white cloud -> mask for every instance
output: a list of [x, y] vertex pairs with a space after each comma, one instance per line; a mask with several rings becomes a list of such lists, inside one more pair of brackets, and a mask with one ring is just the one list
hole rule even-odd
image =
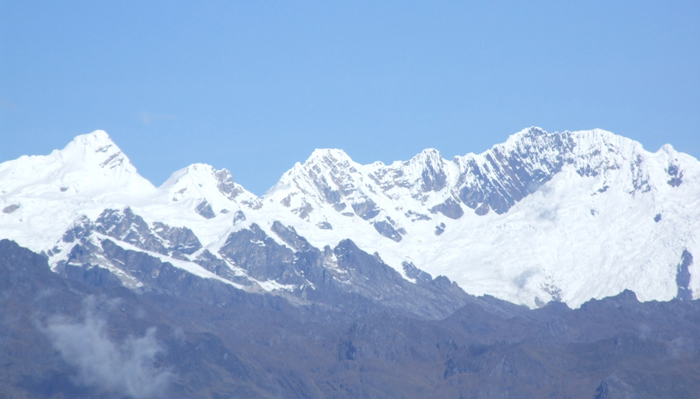
[[128, 336], [122, 343], [115, 343], [109, 337], [105, 329], [106, 321], [94, 313], [94, 298], [90, 297], [86, 302], [83, 321], [71, 320], [65, 317], [55, 317], [50, 319], [44, 330], [65, 361], [78, 369], [77, 383], [87, 386], [95, 387], [104, 391], [117, 393], [136, 399], [142, 399], [162, 397], [173, 376], [169, 370], [155, 367], [154, 361], [157, 354], [163, 350], [156, 340], [156, 328], [150, 328], [143, 337]]

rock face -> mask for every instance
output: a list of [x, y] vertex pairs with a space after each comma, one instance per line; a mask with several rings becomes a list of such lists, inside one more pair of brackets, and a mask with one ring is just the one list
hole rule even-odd
[[680, 300], [693, 300], [693, 293], [690, 287], [690, 280], [691, 276], [689, 270], [690, 267], [693, 263], [693, 257], [691, 253], [686, 250], [684, 250], [681, 257], [681, 261], [678, 267], [677, 271], [676, 280], [678, 291], [676, 298]]
[[211, 219], [215, 217], [216, 216], [212, 209], [211, 205], [205, 200], [202, 200], [199, 204], [195, 209], [196, 212], [200, 215], [206, 219]]
[[[295, 204], [307, 204], [311, 212], [317, 212], [329, 204], [339, 213], [351, 208], [353, 213], [365, 220], [371, 220], [385, 213], [394, 214], [386, 205], [390, 203], [411, 207], [405, 211], [411, 214], [423, 210], [442, 214], [451, 219], [460, 219], [467, 208], [482, 216], [492, 210], [497, 214], [508, 212], [515, 204], [538, 190], [569, 164], [580, 177], [594, 177], [627, 167], [623, 164], [629, 161], [634, 177], [630, 183], [634, 191], [648, 192], [649, 177], [642, 158], [637, 153], [642, 149], [639, 144], [604, 131], [567, 132], [559, 134], [551, 134], [537, 128], [530, 128], [511, 136], [506, 143], [498, 145], [482, 154], [470, 154], [447, 161], [435, 150], [426, 150], [407, 162], [396, 162], [388, 166], [381, 163], [361, 165], [354, 162], [341, 150], [316, 150], [304, 164], [298, 164], [283, 176], [274, 196], [291, 208], [295, 208]], [[684, 174], [676, 159], [671, 159], [665, 169], [672, 187], [678, 187]]]
[[[431, 319], [445, 317], [463, 305], [476, 299], [445, 278], [433, 280], [431, 276], [412, 265], [410, 273], [421, 284], [413, 284], [379, 258], [365, 253], [350, 240], [341, 241], [335, 248], [326, 247], [322, 249], [313, 246], [293, 228], [275, 220], [270, 229], [276, 238], [270, 236], [256, 224], [231, 232], [215, 254], [203, 247], [195, 234], [186, 227], [172, 227], [160, 222], [148, 223], [128, 207], [121, 210], [107, 209], [93, 221], [83, 218], [65, 233], [60, 243], [47, 253], [54, 270], [70, 279], [101, 286], [124, 286], [141, 291], [160, 290], [172, 280], [191, 279], [191, 275], [220, 281], [249, 292], [271, 291], [295, 301], [312, 301], [322, 303], [335, 303], [337, 295], [351, 293], [372, 301], [380, 301], [385, 305]], [[162, 273], [165, 262], [170, 262], [167, 276]]]
[[[299, 164], [283, 176], [281, 182], [286, 188], [282, 200], [294, 208], [294, 203], [305, 203], [315, 210], [329, 203], [338, 213], [349, 207], [362, 219], [371, 220], [390, 210], [382, 206], [388, 202], [398, 202], [411, 207], [408, 211], [428, 210], [432, 213], [440, 213], [451, 219], [461, 219], [465, 209], [493, 209], [498, 215], [506, 212], [516, 203], [535, 191], [560, 171], [564, 165], [574, 163], [576, 156], [573, 149], [578, 145], [576, 135], [569, 133], [551, 135], [535, 127], [514, 135], [506, 144], [497, 146], [483, 154], [456, 157], [451, 161], [445, 161], [437, 150], [426, 150], [408, 162], [396, 162], [388, 166], [378, 163], [367, 165], [356, 164], [342, 150], [317, 150], [303, 165]], [[581, 169], [580, 174], [601, 173], [600, 169]], [[481, 210], [476, 214], [486, 214]]]

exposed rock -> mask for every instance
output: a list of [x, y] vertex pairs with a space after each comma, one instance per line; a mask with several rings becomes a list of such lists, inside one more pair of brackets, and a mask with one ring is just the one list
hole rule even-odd
[[318, 228], [326, 230], [331, 230], [333, 229], [331, 224], [329, 222], [325, 221], [321, 222], [320, 221], [317, 225]]
[[[121, 210], [107, 209], [103, 211], [93, 224], [87, 217], [82, 217], [65, 232], [62, 238], [62, 242], [69, 243], [86, 239], [94, 231], [130, 244], [142, 249], [174, 257], [180, 259], [187, 259], [183, 254], [189, 255], [199, 250], [202, 246], [195, 234], [187, 227], [171, 227], [159, 222], [155, 222], [152, 229], [139, 215], [134, 214], [130, 207]], [[83, 242], [83, 246], [89, 243]]]
[[439, 212], [448, 217], [452, 219], [458, 219], [463, 216], [464, 212], [460, 204], [453, 199], [449, 198], [443, 203], [430, 208], [430, 211], [433, 213]]
[[428, 273], [424, 271], [417, 268], [413, 263], [407, 262], [403, 262], [402, 265], [404, 271], [407, 277], [415, 279], [417, 283], [428, 283], [432, 281], [432, 276]]
[[211, 219], [215, 217], [216, 216], [210, 204], [206, 200], [202, 200], [197, 206], [194, 210], [203, 217], [207, 219]]
[[435, 230], [434, 234], [438, 236], [444, 233], [446, 225], [444, 224], [446, 223], [440, 223], [440, 225], [435, 226]]
[[393, 241], [400, 242], [402, 238], [401, 234], [394, 228], [390, 222], [386, 221], [379, 221], [372, 223], [374, 227], [381, 235], [393, 240]]
[[296, 273], [293, 267], [294, 255], [292, 250], [279, 244], [273, 239], [267, 236], [263, 230], [256, 224], [252, 224], [249, 229], [245, 229], [231, 233], [219, 252], [224, 258], [247, 271], [250, 276], [261, 281], [274, 280], [284, 284], [303, 284], [305, 280]]
[[301, 219], [308, 220], [309, 214], [313, 211], [313, 207], [308, 202], [304, 201], [302, 206], [298, 208], [293, 209], [292, 212], [298, 215]]
[[168, 249], [169, 252], [175, 251], [190, 255], [203, 247], [195, 234], [188, 227], [171, 227], [159, 222], [155, 222], [153, 225], [153, 229], [158, 236], [165, 240], [169, 244]]
[[250, 208], [250, 209], [257, 210], [263, 207], [263, 201], [258, 198], [253, 200], [247, 201], [241, 201], [242, 204]]
[[[153, 233], [146, 222], [139, 216], [133, 213], [130, 207], [126, 207], [122, 211], [111, 209], [106, 209], [97, 219], [94, 224], [94, 230], [100, 233], [128, 243], [142, 249], [163, 254], [168, 254], [168, 251], [161, 240]], [[86, 226], [81, 226], [78, 228], [83, 228]]]
[[[439, 152], [432, 150], [427, 150], [423, 153], [430, 152], [432, 154], [426, 154], [423, 170], [421, 174], [421, 191], [439, 191], [446, 187], [447, 183], [447, 177], [444, 170], [445, 168], [442, 161], [442, 157]], [[433, 164], [437, 162], [437, 166]]]
[[12, 204], [12, 205], [7, 206], [4, 208], [3, 208], [2, 212], [6, 214], [10, 214], [20, 208], [20, 205], [16, 204]]
[[488, 203], [487, 202], [483, 202], [479, 207], [475, 209], [475, 213], [480, 216], [486, 215], [489, 212], [490, 208]]
[[681, 185], [683, 181], [683, 173], [677, 165], [672, 164], [668, 166], [666, 171], [670, 178], [666, 183], [673, 187], [677, 187]]
[[280, 201], [281, 204], [286, 207], [290, 207], [292, 198], [296, 193], [292, 193], [284, 198]]
[[411, 210], [410, 210], [405, 213], [405, 216], [411, 219], [411, 221], [424, 220], [431, 220], [431, 217], [427, 215], [420, 213], [415, 212]]
[[561, 289], [554, 284], [552, 283], [543, 283], [541, 289], [542, 287], [542, 290], [550, 295], [552, 301], [559, 302], [563, 301], [562, 300], [562, 293]]
[[233, 224], [234, 225], [236, 225], [246, 220], [246, 217], [244, 213], [240, 210], [239, 210], [234, 213]]
[[253, 282], [245, 276], [236, 274], [228, 265], [225, 261], [217, 257], [208, 250], [205, 250], [193, 261], [213, 273], [228, 280], [245, 286], [249, 286], [253, 284]]
[[296, 251], [308, 251], [311, 247], [307, 240], [303, 237], [299, 236], [293, 226], [288, 226], [290, 227], [284, 226], [280, 221], [275, 221], [272, 225], [271, 229], [286, 243]]
[[365, 220], [371, 219], [378, 215], [380, 211], [377, 207], [375, 203], [370, 199], [365, 200], [367, 201], [352, 204], [352, 207], [355, 213], [356, 214]]
[[243, 188], [235, 184], [235, 183], [229, 171], [225, 169], [214, 172], [217, 183], [217, 187], [221, 193], [225, 195], [228, 199], [233, 200], [240, 194], [244, 192]]
[[[521, 134], [517, 147], [511, 152], [504, 152], [497, 147], [486, 153], [487, 164], [481, 165], [472, 159], [467, 162], [465, 172], [460, 178], [461, 186], [458, 190], [460, 200], [470, 208], [475, 209], [479, 203], [485, 203], [498, 214], [506, 212], [517, 202], [526, 196], [534, 192], [561, 170], [566, 163], [570, 162], [569, 155], [575, 144], [573, 139], [568, 133], [560, 134], [549, 134], [539, 129], [532, 128]], [[589, 175], [598, 171], [578, 171], [582, 175]], [[486, 215], [483, 210], [477, 215]]]
[[678, 290], [676, 297], [678, 300], [688, 301], [693, 299], [693, 293], [689, 286], [690, 286], [691, 275], [689, 269], [689, 268], [693, 263], [693, 256], [688, 250], [684, 250], [681, 256], [681, 261], [677, 267], [676, 282]]

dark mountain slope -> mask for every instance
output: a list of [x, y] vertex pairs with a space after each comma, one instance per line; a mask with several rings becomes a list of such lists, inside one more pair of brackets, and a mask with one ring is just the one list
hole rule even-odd
[[0, 398], [147, 398], [151, 397], [186, 398], [402, 398], [444, 397], [449, 398], [695, 398], [700, 390], [700, 304], [696, 301], [638, 302], [632, 292], [588, 303], [575, 311], [554, 302], [539, 310], [530, 310], [486, 297], [476, 299], [444, 320], [430, 320], [354, 293], [337, 293], [332, 301], [301, 303], [277, 296], [248, 293], [216, 280], [199, 278], [140, 252], [126, 251], [115, 257], [159, 273], [151, 289], [139, 293], [120, 287], [87, 285], [83, 282], [99, 283], [99, 279], [73, 281], [50, 271], [44, 258], [3, 239], [0, 244]]

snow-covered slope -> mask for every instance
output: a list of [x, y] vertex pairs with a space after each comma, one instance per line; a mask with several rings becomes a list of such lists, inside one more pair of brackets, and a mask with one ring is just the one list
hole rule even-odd
[[[455, 280], [470, 294], [488, 294], [532, 306], [558, 298], [575, 307], [592, 297], [599, 298], [632, 288], [643, 299], [671, 299], [679, 293], [676, 278], [683, 251], [700, 252], [700, 165], [696, 159], [665, 146], [655, 153], [649, 153], [637, 142], [600, 130], [550, 134], [536, 128], [521, 131], [483, 154], [471, 154], [446, 161], [435, 150], [427, 150], [405, 163], [357, 165], [340, 150], [317, 150], [306, 163], [296, 165], [267, 196], [309, 222], [306, 228], [294, 226], [308, 238], [349, 236], [368, 252], [377, 251], [391, 265], [407, 261], [432, 274], [443, 274]], [[308, 227], [326, 222], [339, 232], [314, 232]], [[692, 278], [689, 287], [696, 292], [700, 287], [700, 279]], [[691, 275], [697, 275], [697, 263], [690, 266]]]
[[72, 223], [82, 215], [96, 216], [103, 209], [113, 204], [130, 204], [156, 194], [157, 189], [147, 180], [140, 176], [130, 161], [112, 141], [104, 131], [96, 131], [90, 134], [78, 136], [62, 150], [55, 150], [47, 156], [25, 156], [0, 164], [0, 206], [3, 210], [1, 222], [2, 237], [12, 239], [23, 245], [38, 251], [50, 248]]
[[[304, 164], [297, 163], [260, 199], [234, 182], [228, 171], [197, 163], [175, 173], [158, 189], [137, 174], [134, 167], [103, 131], [78, 137], [64, 149], [43, 157], [23, 157], [0, 165], [0, 238], [10, 238], [36, 251], [49, 252], [54, 265], [70, 254], [69, 246], [60, 238], [85, 215], [94, 228], [105, 209], [121, 210], [128, 206], [154, 232], [152, 241], [163, 240], [159, 256], [174, 257], [192, 267], [203, 264], [201, 256], [218, 253], [232, 233], [257, 226], [280, 245], [289, 246], [272, 227], [275, 221], [291, 227], [316, 248], [333, 247], [348, 237], [366, 252], [375, 253], [407, 278], [405, 264], [411, 264], [434, 275], [446, 275], [471, 294], [487, 294], [531, 306], [559, 299], [574, 307], [591, 298], [601, 298], [632, 288], [642, 300], [665, 300], [700, 292], [700, 268], [690, 255], [700, 253], [700, 162], [666, 145], [655, 153], [646, 152], [638, 142], [600, 130], [553, 133], [530, 127], [485, 152], [444, 160], [437, 150], [425, 150], [407, 162], [357, 164], [341, 150], [316, 150]], [[202, 247], [188, 254], [170, 251], [166, 238], [185, 232], [190, 230]], [[282, 288], [279, 283], [250, 280], [264, 288]], [[246, 273], [227, 260], [231, 272], [242, 277]]]

